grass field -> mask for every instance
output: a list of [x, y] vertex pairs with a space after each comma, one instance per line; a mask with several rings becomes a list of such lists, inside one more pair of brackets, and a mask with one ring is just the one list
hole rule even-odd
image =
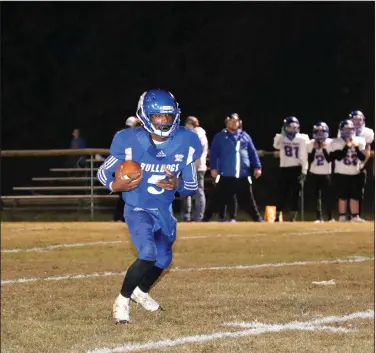
[[[129, 240], [127, 229], [122, 223], [33, 223], [1, 223], [2, 253], [2, 300], [1, 351], [5, 353], [64, 353], [167, 352], [197, 353], [260, 352], [264, 353], [297, 352], [365, 353], [374, 351], [374, 224], [329, 224], [295, 223], [270, 224], [238, 223], [179, 224], [173, 262], [169, 270], [150, 293], [166, 310], [150, 313], [132, 303], [131, 314], [132, 324], [115, 326], [111, 316], [112, 304], [120, 289], [125, 269], [135, 259], [135, 252]], [[312, 282], [332, 281], [333, 285], [321, 285]]]

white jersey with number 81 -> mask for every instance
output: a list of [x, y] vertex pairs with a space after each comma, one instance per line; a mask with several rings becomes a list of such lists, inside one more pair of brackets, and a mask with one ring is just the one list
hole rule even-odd
[[292, 140], [281, 134], [276, 134], [274, 140], [273, 147], [280, 150], [280, 167], [287, 167], [302, 166], [302, 173], [307, 174], [308, 164], [307, 144], [309, 141], [308, 135], [298, 133]]

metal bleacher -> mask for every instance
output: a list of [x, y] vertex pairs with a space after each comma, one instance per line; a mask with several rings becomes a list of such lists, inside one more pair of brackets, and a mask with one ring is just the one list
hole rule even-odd
[[[44, 177], [32, 177], [32, 185], [26, 186], [14, 186], [15, 195], [1, 196], [3, 208], [8, 209], [17, 208], [17, 210], [75, 210], [75, 211], [92, 209], [99, 210], [114, 209], [115, 204], [114, 201], [120, 196], [110, 194], [98, 181], [96, 177], [96, 172], [102, 160], [94, 160], [87, 159], [86, 162], [89, 166], [93, 162], [93, 168], [52, 168], [48, 170], [53, 175]], [[22, 195], [17, 193], [22, 191]]]

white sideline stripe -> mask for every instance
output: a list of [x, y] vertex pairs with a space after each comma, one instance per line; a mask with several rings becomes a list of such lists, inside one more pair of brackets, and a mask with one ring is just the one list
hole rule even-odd
[[[61, 226], [57, 227], [38, 227], [22, 228], [18, 228], [10, 230], [12, 232], [26, 231], [41, 230], [46, 230], [61, 229], [65, 228], [64, 226]], [[4, 233], [4, 230], [3, 231]]]
[[[284, 236], [288, 236], [290, 235], [297, 236], [312, 235], [321, 234], [325, 235], [328, 234], [341, 233], [345, 233], [354, 232], [354, 230], [347, 229], [327, 230], [323, 229], [323, 230], [310, 231], [304, 232], [286, 233], [281, 234]], [[364, 231], [356, 231], [359, 232], [363, 232], [361, 233], [367, 232], [372, 233], [372, 231], [366, 231], [362, 230]]]
[[[311, 325], [321, 325], [329, 323], [339, 322], [343, 322], [349, 320], [361, 318], [365, 319], [374, 317], [374, 312], [371, 310], [367, 310], [369, 311], [355, 313], [343, 316], [330, 316], [321, 318], [313, 319], [307, 322], [301, 322], [295, 321], [285, 325], [305, 325], [309, 323]], [[255, 328], [259, 327], [270, 326], [269, 324], [264, 324], [257, 322], [249, 322], [251, 323], [243, 322], [232, 322], [224, 324], [227, 326], [246, 328]]]
[[[374, 260], [374, 257], [366, 257], [358, 256], [353, 258], [332, 260], [310, 261], [301, 261], [288, 263], [284, 262], [280, 263], [272, 263], [248, 265], [224, 266], [212, 267], [182, 268], [176, 267], [170, 270], [172, 272], [187, 272], [208, 271], [231, 270], [242, 270], [264, 268], [282, 267], [291, 266], [319, 265], [324, 264], [356, 263]], [[31, 282], [42, 281], [57, 281], [69, 279], [82, 279], [100, 277], [114, 276], [125, 275], [126, 272], [102, 272], [100, 273], [96, 272], [89, 274], [82, 274], [76, 275], [70, 274], [62, 276], [50, 277], [43, 278], [39, 277], [23, 278], [8, 280], [2, 280], [0, 285], [10, 284], [14, 284]]]
[[[129, 241], [110, 241], [106, 242], [101, 242], [89, 243], [80, 243], [77, 245], [73, 244], [65, 244], [55, 245], [43, 247], [27, 248], [23, 249], [7, 249], [1, 250], [1, 253], [10, 253], [27, 252], [31, 252], [50, 251], [62, 247], [62, 248], [66, 247], [68, 248], [78, 246], [82, 247], [86, 246], [99, 245], [106, 245], [118, 243], [126, 243]], [[247, 234], [216, 234], [214, 235], [208, 235], [188, 236], [178, 237], [177, 241], [178, 240], [182, 240], [199, 239], [223, 237], [225, 238], [230, 237], [247, 237]], [[283, 235], [297, 236], [312, 235], [322, 235], [338, 233], [351, 232], [350, 230], [323, 230], [321, 231], [303, 232], [293, 233], [284, 233]], [[44, 230], [55, 229], [51, 228], [36, 227], [36, 228], [25, 229], [23, 228], [19, 230]], [[266, 236], [268, 233], [252, 233], [251, 236]], [[366, 231], [358, 231], [358, 233], [368, 233], [372, 234], [372, 231]]]
[[209, 270], [213, 271], [224, 270], [233, 270], [240, 269], [238, 270], [248, 269], [269, 268], [275, 267], [298, 266], [302, 266], [320, 264], [326, 264], [353, 263], [362, 262], [370, 260], [374, 260], [374, 257], [366, 257], [358, 256], [351, 259], [322, 260], [320, 261], [300, 261], [288, 263], [284, 262], [280, 263], [272, 263], [249, 265], [222, 266], [212, 267], [185, 268], [174, 268], [169, 271], [176, 272], [174, 271], [183, 272], [190, 272], [205, 271]]
[[[96, 242], [77, 243], [65, 244], [60, 244], [43, 247], [26, 248], [24, 249], [19, 248], [11, 249], [7, 249], [1, 250], [1, 253], [8, 253], [31, 252], [45, 252], [54, 250], [60, 248], [65, 248], [82, 247], [98, 245], [109, 245], [123, 243], [128, 243], [128, 241], [100, 241]], [[239, 236], [243, 236], [236, 234], [228, 234], [224, 235], [218, 234], [216, 235], [208, 235], [194, 236], [182, 237], [178, 240], [202, 239], [201, 238], [224, 237]], [[262, 235], [266, 235], [263, 232]]]
[[292, 322], [285, 324], [275, 324], [270, 325], [258, 323], [250, 323], [253, 328], [251, 329], [232, 332], [218, 332], [211, 334], [207, 334], [192, 336], [187, 336], [174, 339], [170, 339], [158, 341], [150, 341], [146, 343], [128, 344], [112, 348], [101, 348], [88, 351], [86, 353], [111, 353], [130, 352], [142, 350], [146, 350], [161, 349], [191, 343], [200, 343], [220, 339], [227, 338], [244, 337], [254, 335], [259, 335], [265, 333], [270, 333], [295, 330], [308, 331], [327, 331], [335, 333], [345, 333], [353, 331], [342, 327], [334, 327], [321, 325], [325, 322], [330, 323], [342, 322], [355, 319], [364, 319], [373, 318], [374, 314], [372, 310], [370, 310], [363, 312], [359, 312], [344, 316], [336, 316], [324, 317], [319, 324], [317, 319], [305, 322]]
[[1, 250], [1, 253], [9, 253], [30, 252], [42, 252], [54, 250], [60, 248], [67, 248], [82, 247], [100, 245], [106, 245], [122, 243], [126, 243], [126, 241], [100, 241], [98, 242], [74, 243], [68, 244], [62, 244], [52, 245], [44, 247], [38, 247], [22, 249], [18, 248], [14, 249], [7, 249]]

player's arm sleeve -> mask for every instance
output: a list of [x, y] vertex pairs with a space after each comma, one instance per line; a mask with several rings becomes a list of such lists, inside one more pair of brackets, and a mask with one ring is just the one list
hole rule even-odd
[[370, 157], [371, 157], [371, 144], [373, 143], [374, 139], [374, 131], [370, 129], [369, 128], [369, 132], [368, 136], [365, 139], [365, 144], [366, 142], [364, 154], [365, 154], [365, 159], [363, 164], [365, 165]]
[[366, 158], [365, 154], [360, 150], [359, 146], [356, 146], [355, 149], [355, 151], [359, 160], [362, 161], [364, 161]]
[[274, 138], [273, 145], [274, 148], [278, 150], [280, 150], [282, 146], [284, 136], [281, 134], [276, 134]]
[[217, 133], [214, 138], [210, 147], [210, 169], [218, 169], [218, 162], [220, 154], [220, 143], [219, 136]]
[[260, 160], [256, 149], [253, 143], [253, 142], [252, 138], [248, 135], [248, 153], [250, 158], [250, 162], [251, 168], [261, 169], [262, 168]]
[[120, 133], [117, 133], [114, 137], [110, 149], [110, 154], [105, 160], [99, 168], [97, 174], [98, 179], [106, 188], [112, 192], [111, 184], [114, 180], [113, 174], [115, 173], [117, 167], [121, 162], [125, 160], [125, 153], [124, 144], [122, 141]]
[[366, 156], [365, 152], [366, 146], [366, 142], [363, 138], [363, 141], [359, 141], [361, 142], [356, 146], [355, 147], [355, 151], [359, 160], [363, 162], [366, 160]]
[[329, 154], [326, 148], [324, 148], [322, 149], [325, 159], [328, 163], [332, 161], [332, 159], [330, 153]]
[[371, 145], [373, 143], [375, 135], [374, 137], [374, 131], [371, 129], [369, 129], [369, 133], [367, 137], [366, 139], [365, 137], [366, 147], [368, 146], [366, 145]]
[[316, 151], [316, 150], [314, 147], [310, 153], [308, 153], [308, 163], [311, 164], [313, 162]]
[[302, 140], [300, 144], [300, 159], [302, 168], [301, 173], [303, 174], [307, 174], [308, 166], [308, 157], [307, 146], [307, 142], [306, 140]]
[[191, 196], [195, 194], [198, 188], [197, 175], [196, 167], [194, 162], [192, 162], [183, 169], [181, 174], [181, 178], [179, 186], [176, 191], [182, 196], [186, 197], [187, 196]]
[[196, 166], [195, 165], [195, 161], [200, 158], [202, 154], [203, 148], [199, 139], [195, 134], [191, 141], [191, 146], [189, 147], [189, 151], [187, 159], [187, 164], [183, 169], [181, 173], [180, 179], [180, 183], [176, 191], [182, 196], [191, 196], [195, 194], [198, 187]]
[[313, 161], [315, 156], [316, 150], [314, 147], [314, 143], [315, 142], [311, 141], [307, 144], [308, 161], [308, 162], [310, 165]]
[[349, 148], [346, 144], [342, 150], [335, 150], [331, 152], [331, 156], [332, 160], [336, 160], [335, 159], [340, 161], [341, 160], [346, 157]]

